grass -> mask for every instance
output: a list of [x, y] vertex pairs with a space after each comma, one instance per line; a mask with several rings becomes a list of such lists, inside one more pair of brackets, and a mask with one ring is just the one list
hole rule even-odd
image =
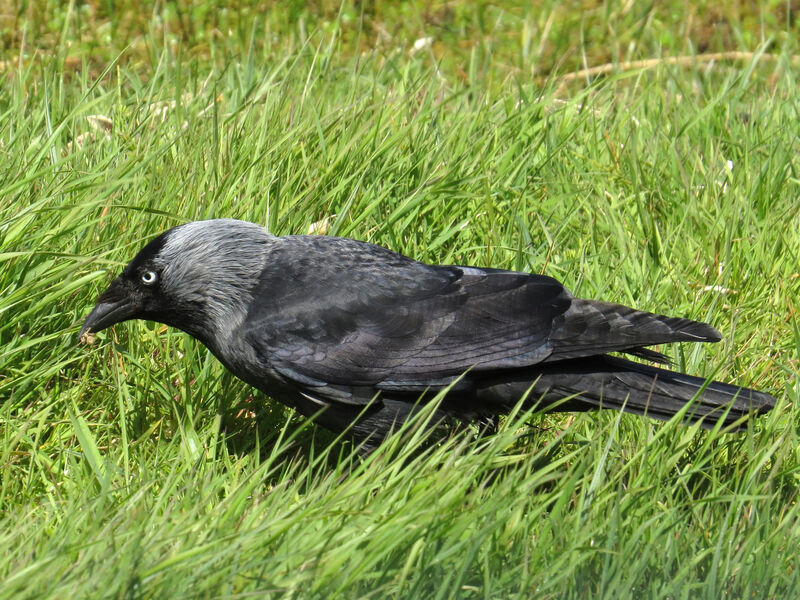
[[[800, 344], [800, 217], [794, 26], [784, 3], [745, 8], [639, 4], [543, 3], [536, 12], [522, 4], [290, 3], [264, 11], [252, 2], [213, 10], [197, 3], [159, 3], [152, 12], [92, 2], [86, 4], [34, 3], [1, 12], [0, 43], [0, 291], [0, 598], [244, 597], [305, 598], [789, 598], [798, 596], [800, 446], [798, 427]], [[177, 331], [136, 322], [102, 333], [90, 349], [76, 345], [77, 326], [99, 292], [145, 241], [169, 226], [193, 219], [225, 216], [261, 222], [278, 234], [318, 231], [370, 240], [424, 261], [484, 265], [550, 273], [578, 294], [711, 322], [725, 334], [719, 345], [664, 348], [684, 371], [759, 387], [778, 397], [778, 408], [738, 436], [616, 414], [513, 415], [492, 438], [475, 439], [468, 431], [438, 445], [420, 445], [421, 432], [412, 426], [361, 462], [350, 447], [236, 381], [197, 343]], [[618, 69], [598, 80], [559, 80], [566, 73], [598, 64], [730, 50], [751, 52], [747, 60]], [[431, 46], [412, 53], [415, 40], [433, 35]]]

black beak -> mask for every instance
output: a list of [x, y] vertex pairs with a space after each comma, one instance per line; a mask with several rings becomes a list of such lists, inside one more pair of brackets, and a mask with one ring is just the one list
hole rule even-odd
[[126, 286], [118, 279], [113, 281], [107, 290], [99, 297], [96, 305], [86, 318], [79, 334], [79, 340], [82, 340], [85, 334], [91, 332], [95, 333], [115, 324], [135, 317], [140, 309], [139, 302], [126, 290]]

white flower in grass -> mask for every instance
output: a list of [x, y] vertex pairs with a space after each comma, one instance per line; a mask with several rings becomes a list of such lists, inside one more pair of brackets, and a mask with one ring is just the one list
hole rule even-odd
[[410, 50], [410, 54], [413, 55], [428, 49], [431, 48], [434, 40], [434, 38], [430, 36], [417, 39], [412, 46]]

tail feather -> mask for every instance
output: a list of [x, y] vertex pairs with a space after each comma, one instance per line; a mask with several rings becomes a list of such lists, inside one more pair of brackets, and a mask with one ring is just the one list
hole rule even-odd
[[[724, 426], [731, 426], [746, 415], [766, 413], [775, 406], [775, 398], [763, 392], [642, 364], [606, 355], [551, 364], [540, 371], [528, 397], [546, 404], [554, 404], [554, 410], [591, 410], [605, 408], [640, 414], [663, 420], [669, 420], [691, 402], [684, 417], [691, 422], [700, 422], [704, 428], [713, 428], [721, 419]], [[526, 384], [530, 388], [531, 379], [523, 380], [510, 375], [503, 380], [490, 383], [479, 392], [485, 401], [495, 402], [510, 398], [509, 393], [519, 393]], [[736, 429], [744, 428], [743, 423], [738, 423]], [[563, 403], [568, 396], [573, 398]]]

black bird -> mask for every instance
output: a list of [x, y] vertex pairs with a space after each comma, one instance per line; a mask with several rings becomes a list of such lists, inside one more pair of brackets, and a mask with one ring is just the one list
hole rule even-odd
[[146, 319], [177, 327], [201, 341], [234, 375], [335, 432], [347, 431], [368, 449], [375, 446], [423, 400], [452, 385], [435, 416], [450, 422], [487, 422], [512, 408], [521, 398], [560, 410], [618, 409], [667, 420], [694, 399], [685, 417], [711, 428], [720, 419], [733, 429], [742, 428], [742, 416], [770, 411], [776, 400], [766, 393], [657, 368], [610, 355], [624, 353], [660, 363], [669, 363], [662, 354], [646, 347], [673, 342], [717, 342], [722, 337], [715, 328], [700, 322], [644, 312], [613, 303], [575, 298], [557, 280], [542, 275], [474, 267], [427, 265], [378, 246], [349, 239], [320, 236], [273, 236], [260, 226], [242, 221], [223, 219], [188, 223], [167, 231], [146, 245], [102, 294], [83, 325], [80, 337], [129, 319]]

